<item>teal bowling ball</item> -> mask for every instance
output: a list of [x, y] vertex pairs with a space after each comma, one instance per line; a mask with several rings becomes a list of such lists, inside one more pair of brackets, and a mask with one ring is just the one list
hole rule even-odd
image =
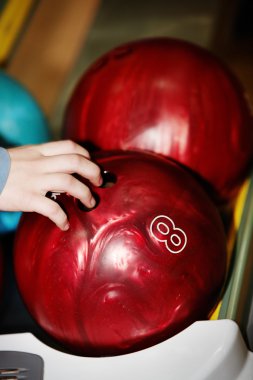
[[[0, 70], [0, 146], [7, 148], [30, 144], [36, 144], [48, 142], [51, 138], [50, 126], [39, 104], [28, 90], [16, 80], [2, 70]], [[21, 214], [20, 212], [0, 212], [0, 234], [11, 232], [16, 230]]]
[[6, 147], [23, 145], [28, 144], [34, 144], [46, 142], [51, 139], [49, 124], [41, 108], [38, 103], [29, 91], [17, 81], [2, 71], [0, 71], [0, 135], [1, 143]]

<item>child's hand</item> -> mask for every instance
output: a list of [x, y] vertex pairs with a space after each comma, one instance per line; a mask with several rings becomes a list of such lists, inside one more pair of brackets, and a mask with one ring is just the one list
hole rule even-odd
[[53, 192], [65, 192], [80, 200], [86, 206], [90, 208], [95, 205], [95, 201], [88, 187], [70, 174], [75, 173], [89, 180], [93, 185], [98, 186], [102, 184], [102, 179], [99, 167], [91, 161], [88, 151], [72, 141], [64, 140], [63, 141], [53, 142], [37, 145], [32, 145], [8, 149], [11, 160], [11, 165], [9, 175], [5, 186], [0, 196], [0, 210], [5, 211], [33, 211], [41, 214], [49, 218], [62, 230], [68, 230], [69, 224], [66, 215], [60, 206], [54, 201], [44, 196], [48, 191]]

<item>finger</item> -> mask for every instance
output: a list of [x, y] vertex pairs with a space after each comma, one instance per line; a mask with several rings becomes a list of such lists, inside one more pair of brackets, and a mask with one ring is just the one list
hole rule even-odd
[[47, 217], [58, 226], [61, 230], [66, 231], [69, 227], [69, 223], [67, 217], [67, 216], [63, 210], [59, 205], [59, 204], [54, 201], [47, 198], [45, 197], [39, 196], [35, 198], [34, 199], [33, 203], [35, 206], [33, 210], [33, 211], [38, 213], [46, 217]]
[[76, 154], [69, 154], [65, 155], [62, 155], [46, 157], [43, 160], [43, 170], [47, 173], [54, 173], [77, 174], [87, 179], [96, 186], [100, 186], [102, 182], [102, 178], [101, 171], [98, 165], [86, 158], [80, 155]]
[[61, 140], [59, 141], [55, 141], [38, 145], [40, 153], [46, 156], [50, 156], [66, 154], [79, 154], [87, 158], [90, 158], [90, 155], [88, 151], [80, 145], [76, 143], [71, 140]]
[[73, 176], [69, 174], [61, 174], [51, 174], [47, 176], [44, 181], [44, 186], [46, 186], [45, 191], [45, 195], [48, 191], [53, 192], [62, 192], [67, 193], [80, 200], [83, 204], [89, 208], [93, 208], [95, 206], [96, 202], [88, 186], [87, 186]]

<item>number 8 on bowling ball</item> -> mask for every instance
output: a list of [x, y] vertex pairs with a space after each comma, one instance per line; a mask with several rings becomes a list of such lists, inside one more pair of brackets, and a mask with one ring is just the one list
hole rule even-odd
[[172, 253], [179, 253], [185, 248], [187, 240], [186, 234], [180, 229], [175, 227], [174, 223], [168, 216], [162, 215], [158, 215], [160, 216], [155, 217], [151, 224], [150, 229], [152, 236], [159, 241], [164, 243], [167, 249]]

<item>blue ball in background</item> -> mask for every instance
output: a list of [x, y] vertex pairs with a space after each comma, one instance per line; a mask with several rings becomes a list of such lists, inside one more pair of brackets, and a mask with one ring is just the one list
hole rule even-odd
[[35, 99], [28, 90], [17, 81], [2, 71], [0, 71], [0, 137], [3, 142], [5, 142], [6, 146], [16, 146], [28, 144], [34, 144], [46, 142], [51, 139], [50, 128], [46, 118], [41, 108]]
[[[0, 69], [0, 146], [6, 148], [29, 144], [36, 144], [48, 142], [51, 138], [50, 126], [39, 104], [28, 90], [16, 80]], [[20, 212], [0, 212], [0, 234], [6, 233], [14, 231], [17, 227], [21, 214]]]

